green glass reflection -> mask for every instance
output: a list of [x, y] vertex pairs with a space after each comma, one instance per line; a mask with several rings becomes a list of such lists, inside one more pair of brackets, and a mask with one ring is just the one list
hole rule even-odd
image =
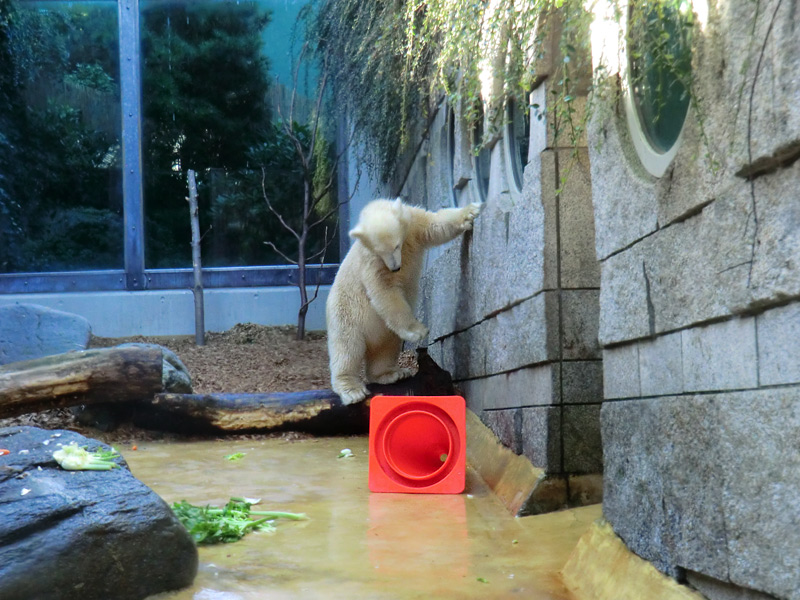
[[687, 0], [646, 0], [633, 3], [629, 13], [629, 54], [632, 92], [641, 125], [649, 143], [658, 152], [666, 152], [675, 144], [683, 126], [690, 102], [688, 90], [691, 77], [691, 44], [693, 21], [691, 5]]
[[491, 162], [491, 149], [486, 145], [484, 137], [484, 114], [483, 105], [480, 101], [477, 106], [477, 112], [473, 129], [473, 145], [477, 153], [473, 159], [473, 163], [476, 181], [476, 186], [480, 201], [484, 202], [488, 196]]
[[513, 144], [511, 169], [516, 187], [520, 191], [523, 186], [523, 177], [527, 165], [530, 140], [530, 107], [520, 106], [513, 98], [509, 100], [507, 110], [508, 128], [507, 137], [508, 143]]
[[[282, 223], [300, 231], [305, 173], [294, 144], [281, 125], [291, 117], [300, 146], [311, 160], [315, 191], [332, 181], [333, 137], [330, 132], [332, 121], [322, 121], [312, 150], [311, 114], [315, 103], [318, 77], [309, 54], [305, 54], [295, 85], [294, 76], [302, 42], [302, 25], [295, 22], [305, 3], [298, 0], [141, 0], [144, 195], [146, 226], [146, 261], [148, 269], [191, 266], [189, 214], [185, 200], [189, 168], [197, 174], [203, 266], [226, 267], [287, 263], [284, 254], [296, 261], [298, 240]], [[335, 231], [335, 214], [327, 215], [336, 204], [335, 187], [315, 207], [315, 213], [328, 228], [327, 239], [324, 226], [314, 228], [307, 243], [307, 255], [334, 263], [337, 259], [336, 244], [325, 246]], [[283, 222], [269, 209], [269, 204], [282, 215]], [[264, 243], [273, 243], [280, 253]]]
[[123, 220], [120, 140], [121, 136], [117, 6], [115, 1], [77, 2], [25, 1], [0, 3], [0, 241], [0, 272], [36, 272], [123, 268]]

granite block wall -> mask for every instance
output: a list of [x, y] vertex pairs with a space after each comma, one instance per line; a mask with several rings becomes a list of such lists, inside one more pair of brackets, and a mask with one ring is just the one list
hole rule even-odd
[[[800, 140], [798, 19], [795, 2], [765, 1], [755, 10], [747, 0], [703, 3], [693, 44], [696, 106], [690, 108], [675, 157], [661, 178], [647, 173], [633, 148], [629, 127], [614, 97], [592, 117], [589, 144], [597, 255], [600, 268], [600, 308], [598, 338], [602, 351], [604, 402], [601, 411], [604, 470], [604, 515], [629, 548], [672, 576], [696, 586], [711, 600], [734, 598], [800, 598], [800, 390]], [[624, 52], [607, 52], [619, 39], [593, 47], [596, 68], [602, 64], [617, 81], [625, 78]], [[609, 56], [623, 56], [618, 64], [609, 63]]]
[[[552, 478], [563, 482], [563, 505], [599, 501], [602, 454], [599, 419], [603, 388], [599, 328], [600, 272], [594, 249], [594, 221], [587, 149], [574, 150], [557, 146], [547, 122], [533, 119], [530, 135], [530, 149], [521, 188], [515, 188], [509, 158], [516, 150], [509, 135], [498, 135], [491, 152], [489, 188], [481, 214], [472, 233], [429, 255], [417, 307], [431, 331], [427, 342], [430, 355], [452, 375], [471, 407], [505, 445], [528, 459]], [[454, 203], [463, 204], [477, 199], [469, 151], [443, 142], [448, 133], [449, 111], [454, 109], [456, 122], [463, 128], [459, 107], [441, 105], [422, 150], [428, 158], [417, 161], [402, 186], [404, 196], [433, 210]], [[569, 478], [594, 475], [595, 489], [588, 485]], [[534, 93], [545, 98], [551, 85], [546, 79]], [[441, 187], [449, 181], [465, 183], [459, 191]], [[465, 130], [453, 137], [464, 141], [470, 134]], [[578, 493], [570, 494], [570, 481], [574, 481]], [[415, 170], [425, 167], [425, 177]], [[445, 171], [453, 164], [452, 176]]]

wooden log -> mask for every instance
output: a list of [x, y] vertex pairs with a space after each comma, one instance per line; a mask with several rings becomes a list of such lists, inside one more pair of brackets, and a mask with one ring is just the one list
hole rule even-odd
[[122, 346], [65, 353], [32, 360], [7, 364], [0, 367], [0, 419], [37, 411], [86, 404], [131, 401], [152, 398], [154, 394], [163, 391], [163, 353], [158, 346]]
[[182, 416], [185, 427], [191, 429], [193, 424], [201, 426], [205, 425], [225, 431], [270, 430], [309, 422], [325, 412], [344, 412], [347, 407], [343, 407], [337, 395], [332, 390], [311, 390], [297, 392], [248, 394], [186, 394], [164, 393], [156, 394], [148, 405], [157, 411]]
[[[134, 420], [136, 424], [149, 428], [164, 428], [195, 432], [219, 430], [234, 432], [291, 429], [340, 434], [365, 433], [368, 428], [368, 401], [344, 407], [338, 396], [331, 390], [309, 390], [296, 392], [256, 394], [189, 394], [167, 393], [157, 394], [150, 402], [141, 403]], [[452, 395], [454, 391], [450, 375], [436, 364], [424, 349], [419, 349], [417, 359], [419, 370], [413, 377], [389, 385], [369, 384], [371, 395]]]

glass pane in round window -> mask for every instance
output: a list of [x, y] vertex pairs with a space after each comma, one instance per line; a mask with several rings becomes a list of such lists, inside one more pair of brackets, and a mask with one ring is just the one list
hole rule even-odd
[[517, 190], [521, 190], [523, 185], [523, 175], [528, 162], [528, 154], [530, 142], [530, 112], [512, 98], [507, 102], [506, 125], [506, 140], [510, 147], [509, 160], [514, 184]]
[[446, 144], [446, 148], [448, 159], [448, 184], [451, 189], [453, 206], [458, 206], [458, 192], [455, 186], [455, 175], [456, 135], [456, 118], [454, 109], [450, 108], [448, 111], [447, 121]]
[[477, 191], [481, 202], [485, 201], [488, 194], [491, 160], [491, 150], [484, 142], [484, 115], [483, 104], [479, 102], [472, 133], [473, 155], [473, 167]]
[[688, 90], [691, 74], [691, 40], [693, 19], [691, 3], [686, 0], [643, 0], [631, 3], [629, 14], [629, 36], [630, 83], [640, 123], [650, 145], [658, 152], [666, 152], [675, 144], [682, 128], [690, 101]]

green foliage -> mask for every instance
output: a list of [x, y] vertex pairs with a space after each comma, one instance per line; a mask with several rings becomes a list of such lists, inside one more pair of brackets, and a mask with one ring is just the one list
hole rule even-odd
[[109, 210], [86, 207], [60, 207], [41, 214], [31, 231], [36, 234], [22, 241], [20, 248], [22, 255], [26, 257], [25, 268], [34, 271], [65, 271], [74, 269], [77, 264], [86, 269], [118, 269], [123, 267], [120, 249], [120, 241], [123, 235], [122, 219], [120, 215]]
[[65, 76], [65, 81], [88, 88], [108, 93], [114, 92], [116, 88], [113, 80], [100, 64], [87, 64], [79, 63], [73, 72]]
[[269, 120], [269, 111], [265, 97], [268, 87], [266, 58], [262, 54], [263, 32], [269, 22], [269, 14], [251, 2], [239, 3], [212, 3], [156, 5], [143, 14], [143, 92], [145, 115], [144, 127], [148, 153], [155, 167], [167, 165], [200, 171], [209, 168], [236, 168], [244, 165], [246, 149], [258, 141], [258, 128]]
[[[280, 518], [292, 520], [303, 520], [307, 518], [305, 514], [276, 511], [252, 511], [251, 507], [255, 501], [239, 498], [232, 498], [222, 509], [209, 506], [202, 507], [193, 505], [184, 500], [179, 502], [173, 503], [172, 508], [178, 518], [198, 544], [228, 543], [238, 541], [249, 532], [262, 530], [275, 531], [273, 521]], [[252, 516], [261, 517], [254, 520]]]
[[[113, 168], [118, 162], [119, 149], [115, 133], [93, 123], [96, 117], [77, 108], [76, 93], [101, 94], [92, 98], [93, 106], [102, 107], [118, 101], [113, 79], [119, 71], [116, 50], [109, 50], [116, 38], [114, 12], [87, 5], [34, 10], [4, 0], [0, 6], [0, 127], [4, 133], [0, 138], [0, 230], [5, 246], [0, 252], [0, 271], [21, 270], [58, 270], [80, 268], [120, 268], [122, 264], [121, 244], [122, 234], [121, 198], [109, 197], [109, 190], [114, 188]], [[41, 93], [44, 85], [61, 91], [50, 101]]]
[[[330, 138], [319, 134], [313, 144], [307, 127], [295, 126], [300, 147], [312, 160], [307, 174], [300, 166], [295, 145], [279, 124], [271, 123], [268, 63], [263, 53], [270, 16], [260, 2], [245, 0], [238, 2], [149, 3], [142, 14], [144, 178], [146, 258], [148, 268], [189, 266], [190, 262], [190, 233], [186, 195], [186, 171], [192, 167], [198, 176], [204, 263], [209, 266], [255, 265], [287, 262], [263, 243], [268, 240], [296, 259], [297, 240], [283, 228], [266, 204], [261, 179], [272, 203], [293, 227], [301, 224], [304, 176], [309, 175], [323, 199], [313, 211], [317, 219], [336, 203], [335, 193], [323, 190], [335, 167]], [[12, 0], [0, 0], [0, 237], [0, 271], [118, 268], [123, 267], [119, 73], [116, 10], [107, 3], [78, 2], [16, 7]], [[322, 227], [306, 244], [312, 254], [323, 247]], [[322, 223], [334, 230], [335, 216]], [[325, 258], [335, 261], [335, 250]]]
[[[268, 64], [262, 52], [263, 33], [270, 20], [269, 14], [253, 2], [231, 3], [211, 3], [155, 5], [143, 14], [143, 120], [146, 215], [148, 219], [147, 235], [148, 265], [152, 267], [176, 267], [190, 265], [190, 230], [187, 224], [186, 171], [194, 168], [201, 180], [212, 171], [230, 172], [248, 168], [249, 149], [263, 142], [263, 135], [269, 126], [270, 113], [266, 96], [268, 89]], [[200, 185], [200, 225], [211, 223], [211, 187]], [[249, 264], [263, 264], [262, 259]]]
[[0, 273], [19, 261], [18, 242], [22, 235], [22, 230], [19, 222], [22, 212], [22, 207], [17, 198], [17, 191], [19, 184], [15, 167], [18, 162], [17, 144], [21, 134], [17, 125], [18, 119], [23, 110], [23, 105], [18, 93], [18, 88], [14, 85], [15, 73], [11, 50], [11, 28], [15, 14], [10, 0], [0, 0], [0, 240]]
[[[426, 114], [427, 103], [438, 102], [437, 92], [443, 91], [452, 104], [460, 105], [468, 120], [479, 119], [478, 103], [487, 102], [489, 127], [484, 130], [484, 142], [497, 133], [502, 124], [503, 105], [512, 97], [519, 107], [529, 107], [528, 93], [546, 75], [550, 80], [546, 106], [533, 105], [535, 117], [542, 118], [545, 110], [555, 136], [574, 146], [583, 135], [591, 108], [578, 112], [574, 100], [605, 84], [601, 74], [592, 82], [589, 45], [592, 15], [581, 0], [475, 0], [401, 0], [374, 2], [355, 0], [318, 0], [309, 31], [319, 53], [334, 53], [336, 105], [350, 112], [363, 145], [372, 151], [372, 164], [385, 180], [391, 179], [398, 157], [409, 148], [409, 125]], [[692, 19], [682, 19], [672, 33], [660, 25], [659, 44], [648, 44], [648, 64], [655, 64], [664, 72], [676, 73], [682, 82], [683, 92], [692, 98], [691, 59], [674, 52], [676, 45], [690, 44]], [[642, 14], [652, 30], [654, 16], [677, 12], [691, 15], [690, 0], [644, 0], [631, 15], [633, 33]], [[501, 86], [481, 81], [481, 73], [488, 71]], [[628, 19], [628, 15], [617, 9], [618, 20]], [[650, 82], [649, 89], [660, 93], [657, 83]]]
[[88, 3], [77, 3], [67, 8], [54, 6], [40, 10], [26, 8], [14, 11], [13, 26], [14, 33], [11, 44], [16, 85], [23, 86], [45, 75], [61, 78], [64, 73], [71, 73], [80, 65], [92, 65], [106, 73], [111, 80], [118, 80], [119, 73], [115, 11], [110, 11], [105, 7], [94, 6]]
[[349, 111], [363, 142], [374, 151], [373, 165], [385, 180], [391, 178], [398, 156], [408, 149], [410, 124], [427, 113], [429, 102], [438, 100], [437, 92], [444, 91], [452, 103], [460, 103], [469, 119], [478, 119], [477, 104], [482, 95], [481, 70], [485, 63], [506, 82], [498, 97], [482, 98], [490, 102], [490, 127], [485, 134], [490, 137], [500, 125], [499, 113], [506, 98], [515, 97], [519, 106], [528, 107], [527, 95], [536, 77], [536, 61], [546, 54], [540, 17], [555, 9], [572, 10], [578, 15], [584, 15], [582, 4], [576, 0], [499, 0], [495, 2], [452, 0], [405, 0], [363, 3], [358, 0], [319, 0], [315, 19], [310, 20], [310, 35], [317, 43], [317, 52], [334, 54], [334, 86], [337, 105]]
[[691, 49], [694, 20], [690, 4], [685, 0], [641, 0], [634, 4], [629, 14], [628, 41], [632, 89], [645, 131], [651, 145], [662, 151], [668, 150], [676, 140], [681, 130], [674, 125], [682, 122], [690, 103], [690, 91], [692, 83], [692, 59]]
[[[260, 143], [249, 148], [246, 155], [248, 167], [229, 172], [218, 171], [208, 174], [209, 184], [215, 188], [210, 207], [209, 217], [217, 232], [208, 243], [216, 245], [216, 251], [212, 255], [219, 255], [242, 264], [278, 264], [287, 262], [263, 243], [268, 240], [295, 261], [298, 255], [297, 240], [281, 223], [269, 209], [265, 195], [287, 224], [298, 232], [302, 229], [302, 214], [305, 174], [297, 155], [296, 147], [285, 131], [283, 122], [270, 123], [262, 130]], [[331, 175], [332, 163], [332, 144], [318, 136], [315, 145], [315, 169], [311, 176], [322, 186]], [[294, 123], [294, 132], [305, 154], [311, 155], [311, 136], [308, 125]], [[318, 218], [323, 217], [336, 203], [336, 194], [332, 190], [313, 212]], [[320, 252], [325, 237], [319, 234], [309, 237], [307, 255]], [[331, 232], [335, 230], [336, 215], [326, 219]], [[333, 250], [325, 257], [328, 262], [337, 260], [337, 253]]]
[[307, 39], [312, 40], [317, 57], [326, 56], [331, 67], [333, 90], [332, 106], [347, 111], [354, 122], [360, 140], [368, 143], [374, 150], [371, 163], [386, 176], [391, 172], [397, 157], [409, 140], [407, 128], [413, 117], [423, 113], [426, 85], [418, 85], [428, 77], [423, 62], [413, 71], [406, 50], [407, 43], [402, 3], [382, 0], [363, 2], [356, 0], [321, 0], [309, 14]]

